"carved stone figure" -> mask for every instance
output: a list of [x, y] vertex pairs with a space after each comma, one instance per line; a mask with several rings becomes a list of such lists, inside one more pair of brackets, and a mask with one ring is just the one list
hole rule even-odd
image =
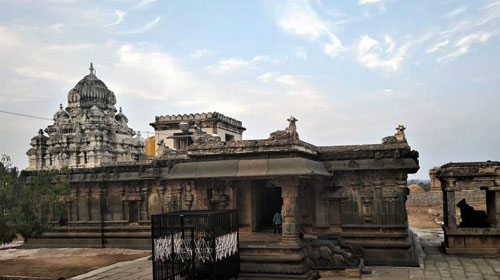
[[462, 221], [459, 226], [462, 227], [477, 227], [481, 228], [490, 227], [490, 223], [488, 221], [488, 216], [485, 211], [476, 210], [471, 206], [467, 204], [465, 198], [460, 201], [457, 205], [460, 209]]
[[177, 150], [173, 149], [168, 146], [166, 146], [163, 139], [162, 139], [158, 141], [157, 155], [160, 157], [164, 156], [173, 155], [177, 154]]
[[290, 118], [286, 120], [289, 122], [289, 126], [284, 130], [279, 130], [272, 133], [270, 135], [269, 139], [272, 140], [299, 140], [299, 135], [297, 131], [296, 124], [297, 121], [299, 120], [292, 116], [290, 116]]
[[402, 125], [398, 125], [396, 128], [397, 132], [393, 135], [395, 136], [389, 136], [382, 139], [382, 144], [390, 144], [407, 143], [407, 142], [404, 131], [406, 128]]
[[191, 136], [194, 143], [200, 144], [212, 142], [220, 142], [221, 140], [220, 136], [216, 135], [210, 134], [201, 130], [201, 125], [199, 121], [197, 121], [193, 126], [195, 130]]
[[329, 269], [350, 268], [357, 267], [363, 263], [362, 259], [366, 253], [362, 247], [354, 246], [344, 243], [340, 237], [332, 234], [326, 234], [324, 235], [319, 235], [317, 239], [305, 239], [304, 244], [306, 255], [306, 264], [312, 269]]

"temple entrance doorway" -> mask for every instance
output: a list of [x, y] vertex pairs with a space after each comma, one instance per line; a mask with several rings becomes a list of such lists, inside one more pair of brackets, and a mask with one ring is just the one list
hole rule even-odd
[[281, 195], [281, 188], [272, 186], [268, 184], [266, 180], [258, 180], [254, 186], [253, 214], [254, 218], [253, 221], [254, 225], [253, 227], [253, 231], [272, 231], [273, 227], [273, 223], [272, 222], [274, 214], [277, 212], [281, 213], [281, 209], [283, 202]]
[[137, 223], [139, 220], [139, 216], [138, 207], [136, 202], [130, 202], [129, 207], [129, 222], [132, 223]]

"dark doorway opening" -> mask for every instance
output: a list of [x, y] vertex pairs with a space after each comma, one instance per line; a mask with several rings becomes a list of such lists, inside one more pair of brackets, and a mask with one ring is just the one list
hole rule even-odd
[[255, 229], [258, 231], [265, 231], [274, 229], [272, 223], [273, 217], [276, 212], [281, 213], [281, 209], [283, 202], [281, 196], [281, 188], [270, 185], [265, 181], [261, 181], [256, 185], [255, 192], [255, 196], [254, 212], [256, 216], [255, 223], [256, 221], [256, 225]]
[[138, 206], [136, 202], [130, 202], [129, 207], [129, 222], [131, 223], [135, 223], [139, 221], [139, 217]]

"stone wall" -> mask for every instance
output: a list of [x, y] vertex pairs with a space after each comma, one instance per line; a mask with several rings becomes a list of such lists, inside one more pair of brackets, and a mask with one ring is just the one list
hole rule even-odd
[[[427, 192], [411, 193], [408, 197], [406, 203], [407, 206], [442, 206], [442, 192], [436, 192], [430, 191], [432, 192]], [[480, 190], [463, 190], [465, 191], [456, 192], [456, 196], [455, 201], [457, 202], [464, 198], [466, 199], [467, 203], [486, 203], [485, 192]]]

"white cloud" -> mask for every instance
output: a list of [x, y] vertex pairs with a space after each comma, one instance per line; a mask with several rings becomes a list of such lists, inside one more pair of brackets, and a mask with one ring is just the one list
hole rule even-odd
[[[455, 34], [459, 34], [467, 31], [476, 29], [480, 27], [491, 32], [496, 31], [496, 27], [490, 26], [487, 25], [494, 22], [498, 25], [498, 20], [500, 17], [500, 1], [495, 1], [497, 2], [492, 2], [477, 9], [477, 12], [471, 13], [463, 20], [459, 21], [450, 21], [450, 26], [445, 30], [441, 32], [441, 35], [451, 36]], [[468, 11], [463, 9], [464, 7], [452, 11], [447, 15], [453, 17]]]
[[280, 61], [276, 59], [272, 59], [266, 55], [258, 55], [249, 60], [245, 60], [237, 58], [230, 58], [222, 59], [216, 64], [207, 66], [208, 69], [214, 72], [219, 72], [223, 71], [236, 70], [251, 66], [261, 62], [277, 63]]
[[385, 0], [360, 0], [359, 3], [359, 5], [369, 5], [374, 4], [381, 3]]
[[[153, 50], [149, 47], [130, 44], [126, 44], [119, 47], [117, 51], [117, 61], [112, 70], [120, 74], [115, 78], [121, 82], [114, 84], [124, 91], [144, 98], [153, 99], [163, 99], [174, 96], [178, 94], [182, 96], [185, 93], [194, 85], [192, 75], [177, 64], [176, 62], [168, 53], [157, 50]], [[143, 82], [149, 80], [148, 84]]]
[[48, 2], [61, 4], [62, 3], [73, 3], [77, 1], [78, 0], [48, 0]]
[[408, 46], [404, 45], [396, 49], [396, 44], [392, 38], [386, 35], [386, 48], [384, 49], [380, 46], [380, 42], [366, 35], [363, 35], [357, 47], [357, 54], [359, 63], [367, 68], [375, 69], [379, 69], [387, 71], [394, 71], [398, 70], [401, 63], [405, 58]]
[[3, 26], [0, 25], [0, 38], [1, 38], [0, 42], [0, 46], [13, 46], [18, 44], [20, 42], [19, 41], [16, 37], [7, 27]]
[[72, 52], [86, 50], [93, 48], [95, 45], [91, 43], [81, 43], [79, 44], [63, 44], [55, 45], [57, 44], [46, 45], [47, 49], [52, 50], [58, 52]]
[[308, 1], [302, 0], [293, 1], [291, 0], [286, 3], [285, 8], [278, 17], [278, 26], [287, 32], [297, 35], [302, 36], [314, 41], [320, 40], [323, 45], [323, 49], [325, 53], [333, 57], [342, 51], [343, 47], [340, 39], [331, 31], [326, 22], [319, 17]]
[[49, 26], [48, 27], [47, 29], [49, 30], [58, 31], [63, 29], [64, 28], [64, 24], [60, 23], [56, 23], [54, 24], [53, 24]]
[[260, 82], [266, 83], [273, 82], [278, 84], [292, 87], [301, 84], [300, 80], [297, 76], [289, 74], [280, 75], [279, 73], [275, 72], [267, 72], [258, 76], [257, 75], [257, 80], [262, 81]]
[[161, 18], [162, 17], [156, 17], [156, 18], [148, 22], [143, 26], [139, 28], [123, 32], [120, 34], [136, 34], [143, 33], [153, 28], [160, 22]]
[[269, 72], [265, 72], [267, 73], [262, 74], [258, 76], [257, 75], [257, 80], [258, 80], [265, 83], [268, 82], [273, 78], [274, 74], [275, 73]]
[[127, 13], [121, 10], [116, 10], [115, 13], [117, 17], [117, 19], [112, 23], [105, 25], [106, 27], [118, 25], [122, 22], [126, 14]]
[[330, 38], [330, 43], [326, 43], [324, 46], [324, 52], [329, 55], [329, 56], [334, 57], [340, 53], [343, 49], [340, 39], [338, 37], [331, 33], [327, 33]]
[[387, 35], [385, 35], [384, 38], [386, 44], [386, 48], [385, 52], [388, 53], [393, 53], [395, 49], [396, 45], [395, 41], [389, 36]]
[[303, 60], [307, 60], [308, 57], [307, 53], [303, 47], [301, 46], [302, 47], [297, 48], [294, 53], [295, 56]]
[[500, 7], [500, 1], [494, 1], [496, 2], [492, 2], [482, 7], [481, 9], [489, 9], [497, 7]]
[[209, 49], [199, 49], [197, 50], [196, 50], [192, 53], [190, 55], [191, 58], [195, 58], [196, 59], [209, 55], [213, 54], [213, 51]]
[[457, 16], [467, 11], [467, 6], [462, 6], [462, 7], [455, 9], [447, 13], [446, 16], [452, 18]]
[[210, 69], [225, 71], [238, 69], [249, 65], [250, 63], [249, 61], [233, 58], [229, 58], [227, 59], [223, 59], [219, 61], [217, 65], [209, 66], [207, 67]]
[[409, 95], [408, 94], [407, 92], [399, 91], [397, 91], [393, 89], [384, 89], [376, 91], [377, 94], [385, 96], [397, 97], [401, 97]]
[[274, 80], [277, 82], [288, 86], [295, 86], [299, 84], [299, 82], [296, 76], [292, 75], [283, 75], [278, 77]]
[[455, 58], [465, 54], [469, 51], [472, 45], [480, 43], [484, 43], [488, 41], [493, 35], [492, 33], [484, 32], [476, 32], [478, 33], [473, 33], [466, 36], [457, 41], [455, 45], [454, 51], [448, 54], [437, 59], [438, 62], [445, 60], [455, 59]]
[[430, 48], [425, 52], [429, 53], [432, 53], [436, 51], [449, 44], [449, 40], [448, 40], [441, 42], [437, 43]]
[[155, 2], [157, 1], [155, 0], [142, 0], [134, 7], [139, 8], [144, 8], [148, 7]]
[[14, 71], [20, 75], [31, 78], [49, 80], [59, 80], [61, 76], [57, 74], [59, 73], [51, 72], [45, 72], [37, 70], [35, 70], [29, 67], [24, 67], [20, 68], [16, 68]]

